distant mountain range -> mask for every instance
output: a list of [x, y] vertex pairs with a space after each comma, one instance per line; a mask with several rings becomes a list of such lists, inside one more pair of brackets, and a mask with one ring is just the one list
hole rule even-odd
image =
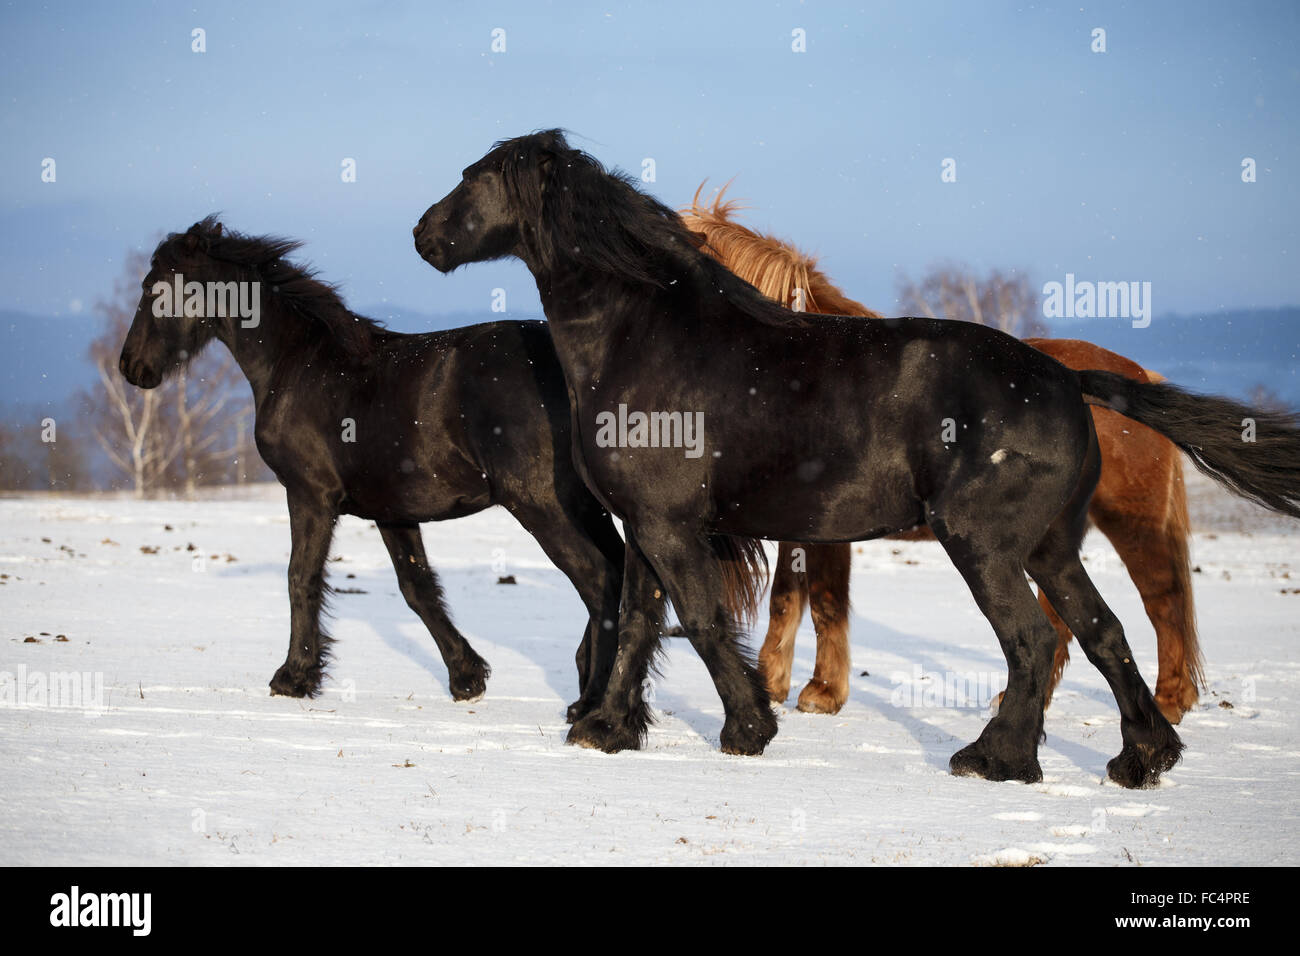
[[[59, 408], [75, 390], [92, 386], [98, 378], [87, 354], [89, 343], [101, 330], [101, 317], [92, 313], [49, 317], [10, 310], [0, 310], [0, 422], [14, 405]], [[378, 306], [360, 312], [398, 331], [411, 332], [439, 330], [504, 318], [542, 318], [536, 315], [503, 316], [487, 312], [467, 312], [432, 315], [386, 306]]]
[[[1300, 408], [1300, 306], [1279, 309], [1226, 311], [1210, 315], [1167, 315], [1156, 317], [1146, 329], [1134, 329], [1129, 320], [1093, 319], [1055, 322], [1052, 327], [1053, 336], [1088, 340], [1118, 352], [1193, 390], [1244, 397], [1257, 385], [1266, 386], [1294, 407]], [[86, 347], [101, 326], [98, 316], [88, 313], [53, 318], [0, 309], [0, 421], [4, 421], [15, 406], [59, 408], [75, 390], [93, 385], [96, 378]], [[360, 311], [401, 332], [438, 330], [503, 318], [537, 318], [541, 316], [466, 312], [434, 315], [382, 305]]]
[[1208, 315], [1167, 315], [1154, 318], [1148, 328], [1133, 328], [1130, 319], [1089, 319], [1053, 322], [1052, 333], [1056, 337], [1082, 339], [1118, 352], [1163, 375], [1174, 383], [1198, 391], [1245, 398], [1255, 386], [1265, 386], [1294, 408], [1300, 408], [1300, 306], [1277, 309], [1230, 310]]

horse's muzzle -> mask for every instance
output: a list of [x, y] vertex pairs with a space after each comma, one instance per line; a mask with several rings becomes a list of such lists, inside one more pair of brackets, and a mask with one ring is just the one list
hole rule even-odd
[[146, 389], [156, 388], [162, 382], [162, 375], [144, 362], [138, 360], [130, 362], [125, 354], [119, 358], [119, 370], [125, 379], [134, 386]]
[[442, 243], [422, 236], [417, 232], [415, 240], [415, 248], [420, 257], [436, 269], [442, 272], [449, 271], [445, 249]]

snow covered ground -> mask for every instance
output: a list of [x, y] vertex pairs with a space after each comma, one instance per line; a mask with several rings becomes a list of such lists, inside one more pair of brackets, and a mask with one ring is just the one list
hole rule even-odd
[[[1300, 863], [1300, 525], [1222, 505], [1217, 492], [1197, 491], [1197, 514], [1216, 517], [1195, 538], [1199, 614], [1211, 688], [1181, 726], [1187, 755], [1156, 790], [1132, 792], [1103, 781], [1106, 761], [1119, 750], [1118, 714], [1104, 682], [1078, 652], [1047, 716], [1042, 785], [996, 784], [947, 774], [949, 755], [978, 735], [1005, 671], [995, 638], [936, 544], [879, 541], [855, 548], [852, 699], [837, 717], [782, 713], [779, 734], [761, 758], [720, 754], [721, 705], [701, 664], [685, 640], [671, 640], [654, 705], [661, 718], [644, 751], [612, 756], [565, 746], [564, 707], [576, 694], [573, 654], [585, 619], [579, 599], [530, 538], [500, 510], [424, 529], [461, 630], [495, 668], [485, 698], [454, 704], [433, 642], [401, 599], [378, 534], [363, 520], [341, 522], [330, 567], [334, 598], [335, 659], [323, 696], [311, 702], [269, 697], [267, 686], [287, 647], [287, 514], [278, 485], [196, 502], [34, 497], [0, 499], [0, 864], [725, 863], [1155, 865]], [[1099, 586], [1125, 623], [1144, 672], [1154, 684], [1156, 643], [1135, 591], [1103, 538], [1092, 536], [1084, 548]], [[796, 657], [795, 692], [812, 671], [812, 628], [805, 620]]]

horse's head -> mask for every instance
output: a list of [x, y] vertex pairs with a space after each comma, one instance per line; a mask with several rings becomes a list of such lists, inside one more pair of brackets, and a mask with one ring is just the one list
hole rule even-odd
[[209, 255], [210, 243], [223, 235], [222, 225], [210, 216], [183, 233], [172, 233], [160, 243], [152, 255], [150, 268], [142, 282], [142, 294], [119, 359], [119, 370], [132, 385], [153, 389], [195, 357], [217, 332], [216, 320], [206, 315], [207, 294], [194, 294], [192, 283], [206, 284], [220, 279], [219, 266]]
[[558, 131], [546, 131], [499, 143], [484, 157], [463, 171], [461, 184], [427, 210], [413, 229], [416, 250], [422, 258], [441, 272], [450, 272], [461, 265], [521, 254], [523, 236], [539, 212], [549, 172], [557, 157], [572, 151]]
[[676, 213], [639, 188], [637, 181], [626, 173], [607, 169], [593, 157], [568, 145], [561, 130], [547, 130], [500, 142], [488, 154], [465, 170], [460, 185], [426, 211], [414, 229], [415, 246], [422, 258], [444, 273], [468, 263], [513, 256], [522, 259], [536, 275], [562, 269], [573, 275], [608, 276], [620, 283], [632, 282], [668, 290], [690, 271], [712, 268], [708, 282], [728, 283], [728, 275], [698, 251], [703, 239], [685, 227]]

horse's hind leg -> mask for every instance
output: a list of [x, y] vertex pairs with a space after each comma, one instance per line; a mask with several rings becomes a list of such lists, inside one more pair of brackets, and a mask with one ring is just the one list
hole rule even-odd
[[640, 550], [631, 529], [625, 526], [626, 540], [621, 609], [618, 619], [618, 647], [603, 695], [597, 707], [574, 721], [567, 738], [568, 743], [612, 753], [629, 749], [640, 749], [651, 718], [645, 697], [650, 669], [661, 639], [666, 596], [657, 576]]
[[1072, 639], [1072, 633], [1040, 588], [1039, 595], [1039, 603], [1059, 637], [1053, 661], [1052, 671], [1044, 707], [1050, 706], [1053, 695], [1063, 676], [1064, 671], [1070, 660], [1069, 645]]
[[850, 660], [848, 635], [849, 583], [852, 555], [851, 544], [821, 544], [808, 546], [807, 578], [811, 611], [816, 631], [817, 645], [815, 669], [812, 678], [799, 695], [798, 708], [802, 712], [836, 714], [848, 698]]
[[[996, 470], [954, 476], [947, 492], [929, 504], [928, 522], [968, 585], [977, 603], [996, 632], [1008, 666], [1008, 682], [998, 709], [977, 741], [952, 756], [951, 771], [999, 780], [1039, 781], [1042, 775], [1037, 756], [1059, 637], [1025, 578], [1026, 558], [1043, 539], [1045, 526], [1055, 528], [1059, 549], [1075, 555], [1085, 526], [1087, 505], [1096, 482], [1100, 462], [1089, 420], [1078, 458], [1067, 457], [1068, 446], [1053, 460], [1036, 461], [1021, 455], [998, 458]], [[1061, 609], [1055, 594], [1048, 592], [1054, 606]]]
[[409, 607], [419, 616], [434, 639], [449, 673], [449, 688], [454, 701], [474, 700], [483, 695], [491, 669], [450, 621], [437, 575], [428, 563], [418, 523], [379, 523], [379, 529], [389, 553], [398, 579], [401, 592]]
[[771, 588], [768, 631], [759, 655], [759, 668], [771, 700], [783, 703], [790, 694], [791, 670], [797, 632], [807, 601], [806, 565], [808, 550], [817, 546], [781, 542]]
[[1055, 527], [1026, 562], [1029, 571], [1075, 634], [1087, 656], [1108, 681], [1120, 709], [1123, 750], [1108, 765], [1109, 777], [1125, 787], [1147, 787], [1155, 784], [1161, 774], [1177, 763], [1183, 746], [1172, 726], [1160, 711], [1138, 669], [1120, 623], [1096, 591], [1075, 548]]
[[336, 514], [321, 502], [290, 494], [288, 501], [292, 542], [288, 573], [288, 585], [291, 613], [291, 633], [287, 657], [270, 682], [271, 694], [298, 697], [313, 697], [318, 693], [331, 639], [320, 630], [320, 615], [325, 591], [324, 568], [332, 538]]
[[[1040, 589], [1038, 597], [1040, 606], [1057, 633], [1057, 643], [1048, 687], [1044, 707], [1049, 707], [1054, 693], [1062, 678], [1064, 671], [1070, 660], [1069, 645], [1072, 639], [1072, 632], [1055, 610], [1045, 593]], [[997, 695], [994, 706], [995, 710], [1000, 707], [1006, 690]]]
[[953, 774], [978, 776], [992, 780], [1038, 781], [1043, 778], [1037, 757], [1037, 745], [1042, 734], [1044, 706], [1057, 639], [1027, 583], [1020, 561], [992, 549], [978, 549], [970, 536], [956, 537], [937, 532], [941, 542], [968, 584], [977, 603], [995, 631], [1008, 665], [1008, 684], [1000, 707], [977, 740], [953, 756], [949, 764]]
[[1115, 548], [1142, 598], [1146, 612], [1156, 632], [1159, 666], [1155, 695], [1157, 705], [1170, 722], [1176, 724], [1198, 699], [1201, 667], [1190, 578], [1190, 565], [1186, 529], [1174, 521], [1160, 521], [1155, 527], [1130, 515], [1113, 515], [1094, 508], [1094, 521]]

